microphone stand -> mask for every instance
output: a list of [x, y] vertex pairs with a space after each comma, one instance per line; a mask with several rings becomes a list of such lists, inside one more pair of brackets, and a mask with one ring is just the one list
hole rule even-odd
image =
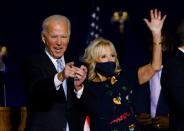
[[7, 85], [3, 84], [3, 88], [4, 94], [3, 92], [4, 96], [4, 106], [6, 107], [7, 106], [6, 95], [6, 86]]

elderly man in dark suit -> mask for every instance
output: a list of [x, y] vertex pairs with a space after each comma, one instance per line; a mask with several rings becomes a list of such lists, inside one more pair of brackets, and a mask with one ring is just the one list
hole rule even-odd
[[161, 84], [164, 92], [168, 101], [170, 109], [170, 127], [171, 131], [184, 131], [184, 22], [183, 20], [178, 28], [177, 32], [179, 40], [179, 46], [173, 57], [169, 60], [167, 62], [164, 66], [163, 69], [161, 79]]
[[48, 17], [43, 21], [42, 28], [42, 40], [46, 47], [44, 51], [40, 54], [32, 57], [25, 61], [23, 68], [23, 72], [25, 81], [25, 85], [27, 97], [27, 107], [28, 111], [26, 127], [27, 131], [83, 131], [83, 118], [80, 111], [80, 107], [77, 103], [76, 95], [74, 91], [78, 91], [81, 87], [84, 80], [85, 80], [87, 71], [86, 67], [82, 65], [79, 67], [74, 66], [74, 62], [67, 63], [68, 61], [65, 54], [69, 41], [71, 28], [69, 19], [67, 17], [60, 15], [53, 15]]

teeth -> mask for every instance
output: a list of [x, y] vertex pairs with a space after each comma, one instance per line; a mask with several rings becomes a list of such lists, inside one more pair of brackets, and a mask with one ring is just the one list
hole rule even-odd
[[63, 48], [54, 48], [57, 50], [61, 50]]
[[60, 51], [61, 53], [62, 48], [60, 47], [55, 47], [55, 49], [54, 47], [55, 51], [59, 53]]
[[59, 52], [61, 50], [56, 50], [54, 51]]

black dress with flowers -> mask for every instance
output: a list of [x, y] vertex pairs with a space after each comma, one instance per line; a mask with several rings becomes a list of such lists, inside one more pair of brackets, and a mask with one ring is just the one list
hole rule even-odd
[[116, 76], [116, 79], [113, 79], [102, 82], [96, 82], [88, 81], [85, 83], [85, 87], [81, 99], [82, 100], [84, 105], [83, 105], [87, 115], [89, 115], [90, 119], [90, 130], [93, 131], [137, 131], [136, 123], [136, 119], [133, 112], [131, 104], [130, 97], [132, 92], [132, 88], [136, 87], [137, 81], [137, 75], [136, 71], [134, 72], [127, 71], [123, 72], [122, 72]]

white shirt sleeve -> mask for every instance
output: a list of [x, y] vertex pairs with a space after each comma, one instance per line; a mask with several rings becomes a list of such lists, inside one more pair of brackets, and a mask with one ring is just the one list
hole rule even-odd
[[60, 88], [60, 86], [63, 82], [59, 80], [57, 76], [58, 76], [58, 72], [54, 77], [54, 82], [56, 90], [59, 90]]
[[74, 91], [76, 94], [76, 96], [79, 100], [81, 97], [84, 89], [84, 85], [82, 85], [81, 89], [77, 91], [75, 89]]

